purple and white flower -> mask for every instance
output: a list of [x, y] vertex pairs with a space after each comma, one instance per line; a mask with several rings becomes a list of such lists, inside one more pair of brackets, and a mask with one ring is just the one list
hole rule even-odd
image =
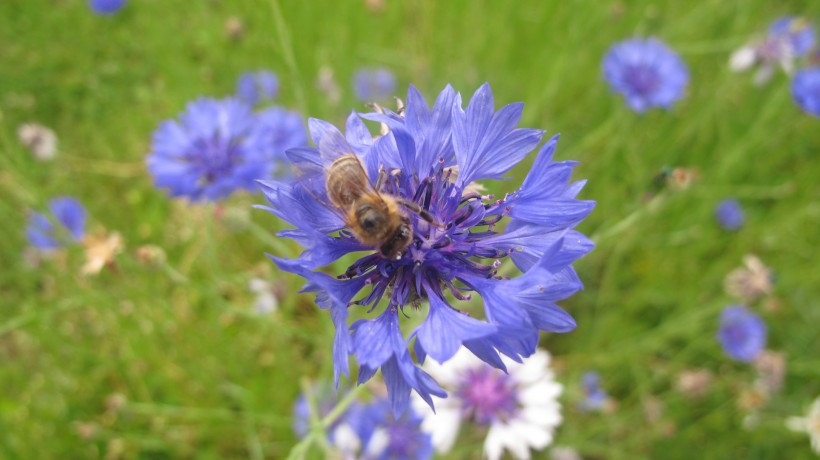
[[790, 74], [794, 71], [794, 59], [807, 55], [815, 45], [816, 39], [815, 33], [808, 21], [803, 18], [786, 16], [775, 20], [770, 26], [766, 37], [758, 41], [753, 42], [738, 49], [731, 55], [729, 63], [730, 69], [737, 72], [747, 70], [759, 64], [758, 69], [754, 76], [754, 82], [758, 85], [764, 84], [772, 78], [775, 68], [779, 65], [785, 73]]
[[484, 456], [491, 460], [500, 459], [505, 449], [518, 459], [530, 459], [529, 449], [542, 450], [552, 443], [555, 430], [562, 422], [558, 398], [562, 392], [562, 385], [556, 382], [549, 366], [550, 354], [540, 349], [521, 363], [502, 357], [509, 373], [503, 372], [480, 360], [466, 349], [462, 347], [450, 361], [440, 364], [431, 359], [424, 363], [424, 368], [450, 392], [447, 399], [435, 399], [437, 411], [433, 412], [420, 398], [415, 400], [417, 408], [425, 412], [423, 428], [432, 434], [434, 446], [437, 452], [448, 453], [453, 446], [460, 430], [473, 428], [487, 431], [484, 446]]

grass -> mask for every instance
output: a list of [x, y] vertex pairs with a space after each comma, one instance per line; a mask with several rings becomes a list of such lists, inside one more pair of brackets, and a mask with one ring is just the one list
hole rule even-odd
[[[283, 458], [295, 442], [289, 415], [302, 378], [322, 380], [331, 377], [332, 323], [306, 296], [295, 293], [302, 281], [277, 271], [263, 253], [299, 254], [296, 244], [271, 237], [282, 225], [264, 211], [251, 211], [249, 221], [233, 228], [214, 218], [215, 207], [172, 201], [153, 186], [143, 163], [159, 121], [176, 116], [192, 98], [230, 96], [240, 72], [266, 67], [278, 73], [282, 84], [278, 103], [339, 125], [351, 109], [365, 110], [349, 91], [351, 75], [361, 66], [386, 65], [396, 73], [401, 88], [412, 82], [430, 99], [448, 83], [467, 96], [484, 81], [491, 82], [497, 105], [525, 101], [523, 125], [561, 133], [556, 158], [581, 161], [574, 178], [589, 180], [581, 198], [597, 200], [597, 209], [580, 227], [599, 247], [577, 265], [587, 290], [563, 304], [578, 320], [577, 332], [544, 336], [542, 343], [558, 360], [565, 420], [555, 440], [590, 458], [689, 458], [695, 445], [708, 458], [803, 458], [811, 455], [807, 438], [784, 429], [784, 417], [799, 414], [820, 391], [819, 288], [815, 276], [820, 208], [818, 121], [794, 106], [787, 77], [779, 73], [767, 87], [754, 87], [750, 75], [729, 73], [728, 55], [782, 14], [801, 14], [817, 22], [820, 8], [809, 2], [585, 2], [387, 2], [383, 11], [373, 12], [361, 2], [200, 1], [196, 2], [131, 1], [117, 16], [95, 17], [82, 1], [10, 0], [0, 8], [0, 218], [3, 223], [0, 322], [0, 427], [0, 458]], [[776, 271], [776, 311], [755, 306], [769, 325], [769, 348], [786, 353], [788, 365], [785, 386], [761, 411], [758, 426], [746, 430], [738, 395], [755, 379], [752, 367], [729, 361], [714, 338], [721, 309], [734, 301], [722, 291], [722, 278], [752, 252]], [[692, 72], [687, 96], [671, 110], [635, 115], [602, 82], [599, 62], [611, 43], [635, 35], [655, 35], [680, 52]], [[56, 195], [75, 195], [88, 207], [92, 224], [121, 232], [127, 245], [114, 270], [86, 278], [78, 274], [83, 255], [76, 249], [33, 270], [23, 262], [25, 217]], [[34, 120], [58, 132], [61, 152], [54, 162], [37, 163], [15, 139], [17, 126]], [[580, 375], [589, 368], [597, 370], [618, 408], [612, 414], [580, 413]], [[665, 166], [695, 167], [701, 175], [693, 188], [646, 201], [653, 177]], [[255, 275], [280, 282], [284, 293], [278, 313], [268, 316], [253, 315], [247, 281]], [[731, 235], [718, 228], [711, 214], [716, 203], [728, 195], [739, 198], [747, 213], [747, 226]], [[681, 371], [706, 368], [716, 376], [706, 396], [693, 402], [674, 389]], [[315, 89], [314, 81], [321, 66], [331, 66], [344, 92], [336, 105]], [[167, 255], [166, 268], [148, 268], [136, 259], [138, 246], [159, 245]], [[233, 15], [241, 19], [246, 31], [239, 41], [227, 38], [224, 22]], [[221, 205], [227, 210], [245, 210], [263, 198], [244, 194]], [[647, 419], [646, 407], [657, 402], [663, 407], [659, 419]], [[512, 171], [513, 184], [526, 174], [526, 163]]]

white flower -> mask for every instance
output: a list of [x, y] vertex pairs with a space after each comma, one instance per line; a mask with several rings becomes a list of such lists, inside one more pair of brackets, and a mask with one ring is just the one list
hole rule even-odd
[[732, 71], [738, 72], [746, 70], [752, 67], [757, 61], [757, 52], [755, 47], [746, 45], [733, 52], [730, 58], [729, 66]]
[[356, 457], [356, 453], [361, 449], [361, 442], [358, 435], [348, 422], [342, 422], [332, 430], [329, 436], [331, 444], [341, 452], [342, 458], [347, 459], [352, 459]]
[[454, 357], [443, 365], [429, 358], [423, 366], [449, 393], [447, 400], [434, 397], [436, 414], [419, 398], [414, 401], [414, 405], [425, 417], [421, 428], [432, 435], [433, 446], [438, 452], [445, 453], [451, 449], [458, 434], [462, 421], [483, 427], [489, 427], [484, 444], [484, 456], [491, 460], [500, 459], [505, 449], [518, 459], [530, 459], [530, 449], [541, 450], [552, 443], [554, 430], [562, 421], [558, 399], [562, 391], [562, 386], [554, 380], [554, 375], [549, 366], [550, 354], [538, 349], [535, 354], [520, 364], [502, 356], [509, 374], [489, 366], [463, 347]]
[[791, 417], [786, 421], [787, 427], [795, 431], [804, 432], [810, 436], [812, 448], [814, 452], [820, 454], [820, 396], [813, 401], [805, 417]]
[[45, 161], [53, 159], [57, 152], [57, 146], [58, 142], [57, 137], [52, 130], [39, 124], [32, 123], [21, 125], [18, 129], [18, 137], [21, 143], [39, 160]]
[[264, 280], [258, 278], [254, 278], [249, 281], [248, 288], [250, 291], [256, 295], [254, 306], [255, 311], [260, 314], [270, 314], [278, 309], [278, 302], [272, 284]]
[[750, 303], [753, 302], [762, 296], [771, 294], [773, 287], [772, 283], [773, 277], [773, 273], [757, 256], [749, 254], [744, 257], [744, 267], [736, 269], [729, 273], [724, 279], [724, 288], [727, 293], [733, 296]]

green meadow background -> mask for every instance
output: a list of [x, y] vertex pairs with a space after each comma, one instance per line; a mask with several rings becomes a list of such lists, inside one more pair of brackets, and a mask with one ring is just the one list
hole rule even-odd
[[[0, 4], [0, 428], [0, 459], [62, 458], [284, 458], [295, 443], [290, 413], [302, 381], [332, 380], [330, 317], [312, 304], [312, 296], [296, 294], [303, 281], [277, 271], [264, 252], [296, 257], [299, 246], [272, 236], [284, 226], [270, 214], [249, 207], [264, 200], [260, 194], [241, 193], [218, 205], [190, 205], [155, 188], [144, 164], [152, 133], [160, 121], [177, 116], [194, 97], [229, 97], [241, 72], [269, 68], [281, 78], [278, 104], [340, 125], [351, 110], [367, 110], [352, 94], [351, 77], [362, 66], [384, 66], [396, 73], [401, 94], [412, 82], [431, 101], [448, 82], [467, 99], [481, 83], [490, 81], [497, 105], [525, 101], [522, 125], [561, 134], [556, 159], [581, 161], [573, 178], [589, 180], [580, 198], [598, 201], [595, 211], [579, 227], [598, 247], [576, 265], [587, 289], [562, 304], [579, 322], [576, 332], [543, 336], [542, 345], [554, 354], [558, 378], [565, 386], [562, 423], [555, 440], [591, 459], [678, 458], [811, 458], [808, 436], [785, 429], [784, 418], [801, 413], [820, 392], [820, 285], [817, 278], [820, 217], [820, 120], [802, 113], [792, 100], [788, 77], [780, 72], [764, 87], [753, 86], [751, 74], [732, 74], [727, 67], [728, 56], [783, 14], [803, 15], [820, 25], [820, 4], [808, 1], [451, 1], [387, 1], [377, 10], [362, 1], [132, 0], [114, 17], [98, 17], [80, 0], [3, 0]], [[721, 309], [736, 302], [722, 290], [723, 279], [749, 253], [756, 254], [777, 273], [773, 296], [752, 306], [769, 326], [768, 348], [786, 354], [785, 386], [758, 412], [755, 426], [743, 427], [748, 413], [737, 402], [756, 377], [752, 366], [731, 361], [715, 339]], [[600, 61], [612, 43], [633, 36], [657, 36], [682, 55], [692, 74], [687, 94], [672, 110], [633, 114], [602, 80]], [[78, 246], [34, 269], [24, 263], [26, 216], [59, 194], [77, 196], [88, 209], [90, 229], [120, 231], [126, 244], [113, 270], [82, 277], [83, 252]], [[17, 141], [16, 128], [26, 122], [43, 123], [59, 135], [59, 155], [51, 162], [37, 162]], [[582, 413], [580, 376], [594, 369], [617, 406], [611, 413]], [[650, 195], [656, 175], [666, 167], [696, 168], [700, 177], [689, 190]], [[717, 201], [735, 196], [746, 210], [747, 226], [731, 234], [718, 227], [712, 214]], [[278, 284], [279, 311], [257, 315], [247, 281], [257, 276]], [[714, 377], [704, 397], [691, 400], [676, 389], [681, 371], [706, 368]], [[342, 92], [336, 105], [315, 87], [322, 66], [331, 67]], [[149, 244], [163, 248], [168, 263], [152, 267], [138, 261], [137, 248]], [[531, 157], [512, 171], [510, 182], [489, 184], [493, 192], [512, 191], [526, 173]], [[479, 457], [480, 440], [464, 441], [450, 458]], [[241, 38], [231, 39], [225, 31], [230, 16], [245, 24]]]

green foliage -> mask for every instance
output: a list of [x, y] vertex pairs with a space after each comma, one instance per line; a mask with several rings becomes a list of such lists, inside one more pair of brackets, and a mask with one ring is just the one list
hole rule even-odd
[[[365, 2], [168, 1], [134, 0], [112, 18], [93, 15], [84, 1], [4, 0], [0, 8], [0, 216], [3, 237], [0, 241], [0, 382], [0, 458], [283, 458], [295, 442], [289, 415], [302, 378], [331, 379], [331, 319], [299, 291], [300, 279], [277, 272], [263, 253], [298, 254], [298, 245], [271, 237], [282, 225], [269, 213], [253, 210], [247, 223], [233, 227], [215, 215], [263, 202], [261, 196], [238, 196], [217, 207], [173, 202], [153, 186], [143, 164], [152, 132], [160, 121], [175, 116], [197, 96], [228, 96], [240, 72], [268, 67], [280, 75], [279, 104], [340, 124], [351, 109], [365, 109], [353, 96], [350, 81], [357, 67], [379, 65], [394, 69], [402, 89], [412, 82], [430, 99], [449, 82], [466, 97], [485, 81], [491, 82], [497, 105], [524, 100], [524, 125], [562, 133], [555, 158], [580, 160], [575, 178], [589, 180], [581, 198], [599, 201], [595, 212], [580, 226], [599, 246], [577, 266], [587, 290], [564, 304], [580, 325], [573, 334], [545, 336], [543, 342], [560, 363], [565, 420], [555, 440], [591, 458], [691, 458], [695, 445], [704, 458], [801, 458], [809, 455], [809, 440], [784, 428], [784, 418], [799, 413], [820, 391], [819, 289], [815, 273], [820, 215], [819, 121], [801, 112], [791, 100], [787, 77], [779, 73], [766, 87], [754, 87], [749, 74], [731, 74], [727, 56], [781, 14], [799, 14], [820, 21], [820, 6], [806, 2], [591, 2], [388, 1], [380, 12], [366, 8]], [[778, 274], [773, 297], [755, 306], [770, 327], [769, 348], [786, 353], [786, 386], [759, 411], [759, 424], [747, 430], [738, 400], [754, 379], [754, 369], [728, 361], [715, 339], [719, 311], [733, 300], [722, 290], [722, 279], [748, 253], [755, 253]], [[603, 83], [599, 63], [610, 44], [636, 34], [657, 36], [681, 53], [692, 74], [687, 96], [671, 110], [635, 115]], [[115, 267], [95, 276], [81, 276], [82, 250], [77, 248], [31, 269], [24, 260], [26, 214], [56, 195], [76, 195], [88, 208], [93, 226], [121, 232], [126, 246]], [[53, 162], [38, 162], [16, 141], [16, 127], [32, 120], [50, 127], [59, 135], [60, 152]], [[612, 413], [580, 413], [580, 375], [595, 368], [618, 408]], [[700, 178], [690, 189], [648, 197], [654, 176], [667, 166], [697, 168]], [[247, 283], [254, 276], [281, 283], [280, 309], [272, 315], [256, 315]], [[725, 233], [713, 221], [714, 204], [732, 195], [747, 209], [747, 225], [737, 233]], [[675, 389], [681, 371], [706, 368], [715, 376], [705, 397], [692, 401]], [[316, 89], [316, 76], [323, 65], [332, 68], [343, 93], [336, 105]], [[139, 261], [138, 247], [156, 244], [167, 254], [167, 263], [150, 266]], [[232, 15], [245, 25], [241, 38], [230, 39], [224, 25]], [[513, 171], [513, 184], [527, 172], [524, 164]], [[647, 417], [648, 405], [662, 407], [658, 417]]]

